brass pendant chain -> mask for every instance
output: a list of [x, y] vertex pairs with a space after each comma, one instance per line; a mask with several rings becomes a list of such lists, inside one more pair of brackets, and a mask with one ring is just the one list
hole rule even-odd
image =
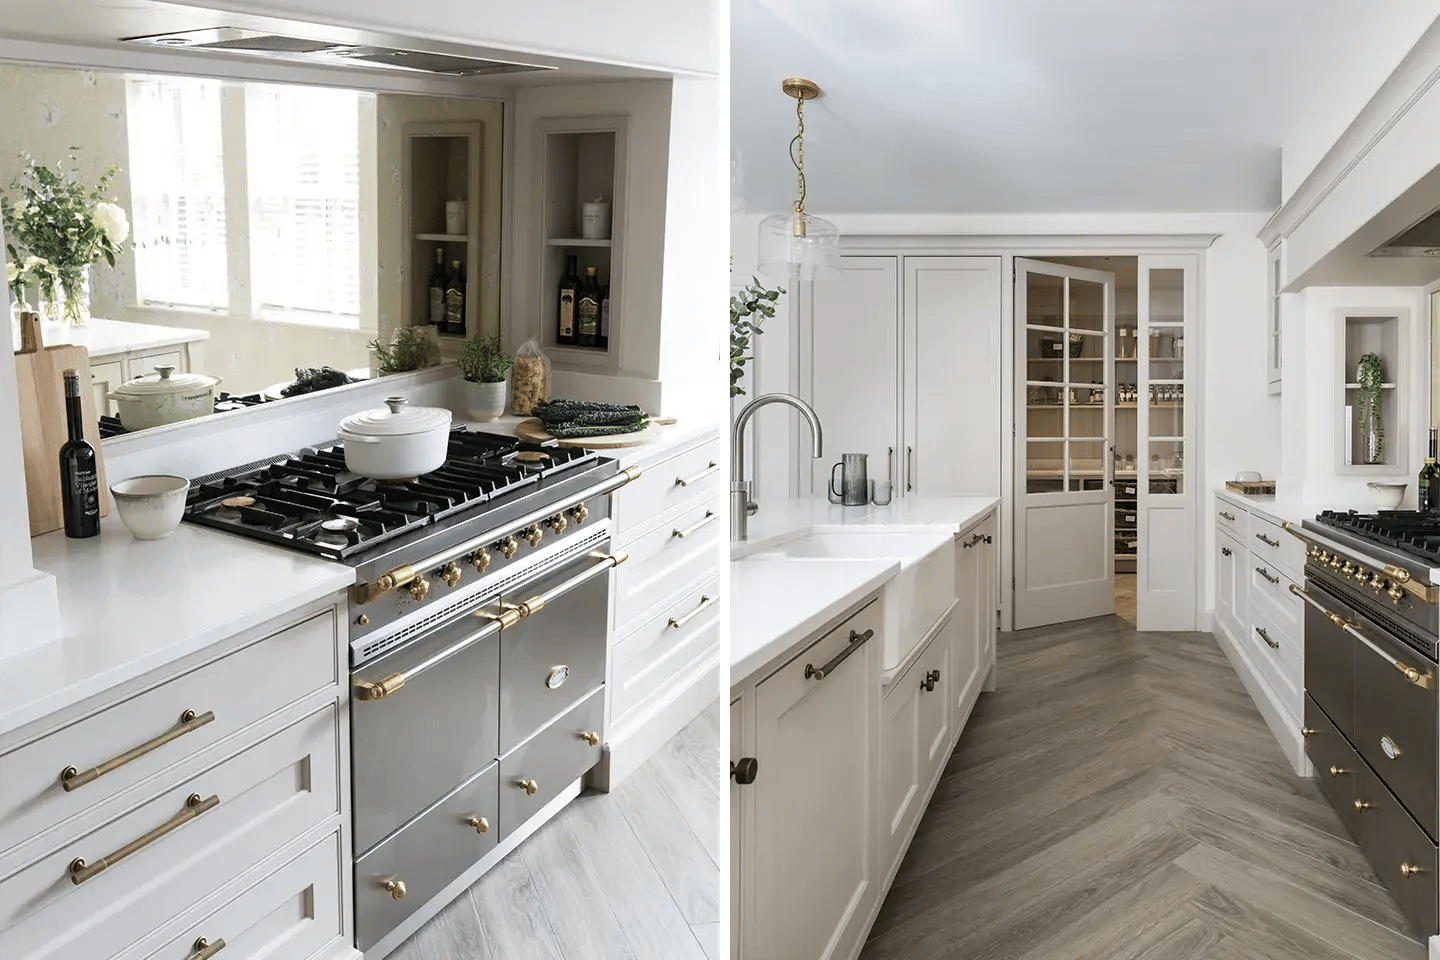
[[794, 205], [794, 209], [797, 216], [803, 216], [806, 191], [806, 185], [803, 167], [803, 140], [804, 128], [803, 107], [805, 101], [804, 97], [797, 97], [797, 135], [791, 140], [790, 151], [792, 163], [797, 168], [797, 199]]

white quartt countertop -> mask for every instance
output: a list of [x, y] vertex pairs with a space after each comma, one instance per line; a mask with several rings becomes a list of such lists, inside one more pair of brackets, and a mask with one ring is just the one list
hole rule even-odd
[[62, 621], [62, 639], [0, 659], [0, 735], [76, 703], [353, 584], [355, 571], [342, 564], [185, 523], [167, 540], [136, 541], [114, 511], [103, 520], [99, 539], [71, 540], [61, 530], [32, 540], [35, 567], [56, 577]]

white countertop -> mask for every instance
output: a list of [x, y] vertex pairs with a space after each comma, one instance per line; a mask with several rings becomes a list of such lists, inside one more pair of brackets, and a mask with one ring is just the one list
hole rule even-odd
[[730, 569], [730, 676], [732, 685], [742, 683], [767, 666], [779, 663], [824, 623], [884, 585], [902, 568], [899, 560], [743, 559], [749, 555], [809, 532], [832, 532], [862, 528], [869, 532], [928, 530], [956, 535], [999, 505], [995, 497], [903, 498], [887, 506], [844, 507], [821, 500], [769, 501], [750, 520], [748, 541], [732, 545]]
[[[41, 326], [41, 336], [45, 345], [50, 346], [66, 343], [85, 346], [92, 360], [106, 357], [206, 340], [211, 336], [204, 330], [94, 318], [84, 324], [77, 326], [62, 323], [44, 322]], [[18, 328], [13, 332], [14, 349], [19, 349]]]
[[168, 539], [158, 541], [136, 541], [113, 512], [103, 520], [99, 539], [71, 540], [61, 530], [32, 539], [35, 567], [56, 576], [62, 619], [63, 639], [0, 660], [0, 735], [77, 703], [354, 583], [354, 570], [344, 565], [185, 523]]
[[1299, 506], [1272, 495], [1246, 495], [1233, 492], [1220, 485], [1215, 491], [1217, 497], [1230, 501], [1249, 510], [1261, 513], [1278, 522], [1303, 519]]

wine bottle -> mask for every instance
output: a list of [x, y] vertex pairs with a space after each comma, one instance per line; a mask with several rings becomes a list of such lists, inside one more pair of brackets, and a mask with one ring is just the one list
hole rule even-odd
[[443, 246], [437, 246], [435, 252], [436, 263], [429, 281], [429, 309], [428, 320], [429, 324], [439, 327], [443, 326], [445, 322], [445, 275], [444, 252]]
[[1437, 428], [1432, 426], [1429, 431], [1429, 450], [1419, 474], [1417, 483], [1418, 493], [1418, 508], [1422, 511], [1440, 510], [1440, 467], [1437, 467]]
[[465, 276], [462, 260], [451, 260], [451, 267], [446, 277], [444, 298], [445, 310], [442, 332], [450, 335], [464, 336], [466, 331], [465, 308]]
[[600, 292], [596, 267], [587, 267], [585, 278], [581, 285], [576, 302], [577, 328], [577, 343], [581, 346], [593, 347], [598, 345], [600, 301]]
[[63, 516], [66, 535], [73, 538], [85, 538], [97, 536], [100, 531], [99, 498], [97, 459], [94, 447], [84, 439], [83, 414], [80, 379], [76, 370], [67, 368], [63, 374], [65, 401], [69, 439], [59, 450], [59, 461]]
[[601, 298], [598, 346], [603, 349], [608, 349], [609, 343], [610, 313], [610, 288], [608, 283], [604, 288]]
[[579, 281], [576, 273], [578, 260], [576, 255], [567, 255], [567, 271], [559, 286], [556, 340], [557, 344], [572, 345], [576, 343], [575, 317], [575, 301], [578, 293]]

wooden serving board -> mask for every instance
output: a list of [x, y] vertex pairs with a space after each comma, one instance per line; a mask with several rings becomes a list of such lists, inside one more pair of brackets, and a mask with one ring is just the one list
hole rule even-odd
[[1224, 483], [1228, 491], [1244, 495], [1274, 495], [1276, 491], [1276, 484], [1275, 480], [1247, 482], [1231, 480]]
[[542, 421], [538, 418], [529, 418], [518, 423], [515, 429], [516, 435], [522, 439], [540, 443], [554, 441], [561, 446], [570, 447], [583, 447], [593, 449], [612, 449], [644, 445], [659, 432], [651, 429], [651, 425], [640, 431], [631, 433], [608, 435], [601, 435], [567, 439], [556, 439], [543, 429]]
[[83, 346], [68, 344], [46, 347], [42, 344], [38, 316], [26, 313], [22, 318], [22, 348], [15, 356], [19, 416], [21, 422], [24, 466], [31, 535], [38, 536], [64, 527], [59, 467], [59, 449], [68, 439], [63, 380], [63, 371], [74, 368], [79, 374], [85, 438], [96, 449], [101, 517], [109, 514], [109, 499], [101, 450], [98, 418], [87, 349]]

